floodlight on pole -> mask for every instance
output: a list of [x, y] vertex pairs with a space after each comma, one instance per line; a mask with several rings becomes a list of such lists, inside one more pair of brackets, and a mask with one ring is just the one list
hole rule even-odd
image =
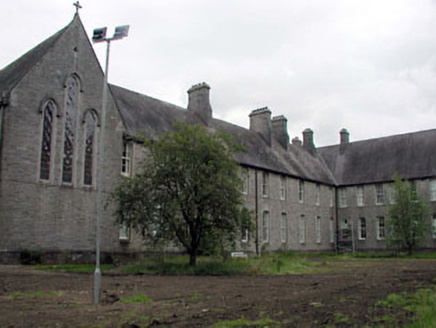
[[100, 134], [99, 155], [97, 181], [97, 198], [96, 205], [97, 209], [96, 228], [96, 266], [94, 274], [94, 283], [93, 298], [94, 304], [99, 304], [100, 302], [101, 281], [100, 258], [100, 252], [101, 236], [100, 229], [103, 203], [102, 205], [103, 185], [104, 185], [102, 181], [104, 176], [103, 172], [104, 158], [104, 141], [106, 124], [108, 85], [108, 78], [110, 50], [110, 42], [114, 40], [119, 40], [128, 36], [129, 25], [122, 26], [116, 27], [114, 35], [112, 38], [106, 38], [107, 27], [94, 29], [92, 40], [95, 43], [106, 42], [107, 44], [105, 69], [104, 74], [104, 80], [102, 100], [101, 129]]

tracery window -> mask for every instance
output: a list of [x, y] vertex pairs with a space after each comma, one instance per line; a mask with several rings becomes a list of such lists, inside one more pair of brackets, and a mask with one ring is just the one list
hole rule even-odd
[[75, 146], [75, 137], [77, 121], [77, 115], [79, 92], [80, 89], [79, 84], [79, 79], [75, 76], [71, 76], [67, 82], [66, 101], [65, 121], [64, 144], [63, 158], [62, 171], [62, 182], [71, 183], [73, 182], [73, 166]]
[[97, 120], [95, 112], [89, 111], [85, 118], [85, 144], [84, 167], [84, 185], [93, 185], [93, 171], [95, 155], [96, 133]]
[[56, 108], [54, 102], [50, 100], [51, 101], [46, 102], [43, 109], [43, 114], [42, 137], [41, 148], [40, 167], [39, 178], [42, 180], [49, 180], [50, 178], [51, 165], [53, 138], [54, 119], [55, 115]]

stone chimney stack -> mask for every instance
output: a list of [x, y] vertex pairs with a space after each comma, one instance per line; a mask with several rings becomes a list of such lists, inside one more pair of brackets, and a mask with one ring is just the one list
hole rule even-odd
[[341, 145], [348, 144], [349, 142], [349, 132], [344, 128], [340, 130], [340, 143]]
[[249, 116], [250, 118], [250, 130], [260, 133], [267, 143], [271, 145], [272, 124], [271, 121], [271, 111], [266, 107], [254, 110], [253, 110]]
[[297, 146], [301, 147], [302, 145], [302, 141], [297, 137], [296, 137], [292, 139], [292, 144], [293, 146]]
[[287, 129], [287, 120], [285, 116], [281, 115], [282, 116], [277, 116], [272, 118], [272, 132], [274, 137], [280, 144], [285, 150], [288, 150], [289, 144], [289, 137]]
[[303, 131], [303, 148], [311, 152], [315, 150], [315, 147], [313, 139], [313, 132], [312, 130], [308, 128]]
[[188, 105], [188, 110], [192, 111], [198, 115], [205, 125], [209, 125], [212, 118], [212, 108], [210, 102], [210, 98], [209, 94], [210, 86], [204, 82], [199, 84], [193, 85], [188, 91], [189, 98]]

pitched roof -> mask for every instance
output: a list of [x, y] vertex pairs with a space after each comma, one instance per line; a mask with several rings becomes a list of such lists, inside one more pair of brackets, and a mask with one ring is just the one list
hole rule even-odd
[[414, 179], [432, 177], [436, 177], [436, 130], [429, 130], [374, 139], [350, 143], [343, 145], [338, 145], [319, 148], [317, 150], [324, 160], [336, 179], [338, 185], [348, 185], [363, 184], [392, 181], [394, 172], [398, 174], [403, 178]]
[[75, 16], [72, 22], [64, 28], [38, 45], [16, 60], [1, 70], [0, 71], [0, 92], [4, 91], [7, 93], [11, 91], [21, 80], [41, 59], [53, 46], [60, 38], [68, 28], [70, 26], [77, 20], [80, 20], [78, 15]]
[[[290, 151], [286, 151], [278, 144], [274, 144], [272, 148], [264, 140], [259, 133], [213, 118], [210, 123], [209, 128], [226, 132], [238, 142], [244, 145], [245, 151], [237, 154], [235, 159], [242, 165], [259, 168], [283, 174], [328, 184], [335, 184], [332, 176], [320, 158], [297, 146], [290, 146]], [[110, 85], [111, 91], [124, 122], [128, 135], [133, 136], [140, 134], [152, 138], [164, 132], [171, 130], [174, 123], [180, 121], [192, 124], [202, 124], [200, 117], [184, 108], [137, 93], [114, 85]]]

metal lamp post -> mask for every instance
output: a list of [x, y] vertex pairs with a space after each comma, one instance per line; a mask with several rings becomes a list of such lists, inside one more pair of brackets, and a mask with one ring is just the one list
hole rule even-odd
[[100, 257], [100, 253], [101, 235], [100, 230], [102, 211], [102, 198], [103, 190], [102, 192], [103, 185], [102, 181], [104, 176], [103, 172], [104, 158], [104, 142], [106, 123], [107, 102], [108, 86], [108, 73], [110, 49], [110, 42], [114, 40], [119, 40], [128, 36], [129, 25], [116, 27], [114, 35], [110, 38], [106, 38], [107, 27], [99, 28], [94, 30], [92, 39], [93, 43], [107, 42], [106, 60], [104, 76], [104, 80], [102, 100], [101, 128], [100, 137], [99, 155], [97, 181], [97, 202], [96, 206], [97, 208], [96, 231], [96, 266], [94, 274], [94, 285], [93, 296], [94, 304], [99, 304], [100, 300], [101, 282]]

